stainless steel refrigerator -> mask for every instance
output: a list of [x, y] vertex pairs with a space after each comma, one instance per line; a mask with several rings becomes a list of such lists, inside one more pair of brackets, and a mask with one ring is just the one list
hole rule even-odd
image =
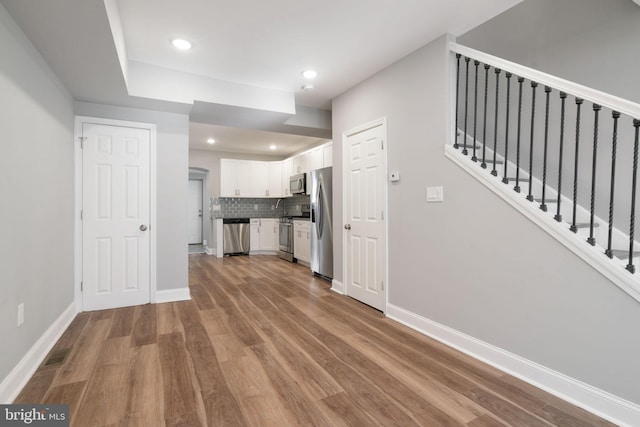
[[331, 279], [333, 276], [333, 235], [332, 212], [332, 167], [310, 171], [311, 189], [310, 197], [311, 211], [311, 269], [314, 274]]

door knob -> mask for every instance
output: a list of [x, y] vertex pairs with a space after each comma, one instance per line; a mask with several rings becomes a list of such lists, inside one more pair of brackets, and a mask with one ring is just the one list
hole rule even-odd
[[140, 225], [139, 229], [142, 231], [146, 231], [147, 230], [147, 226], [143, 224], [144, 225]]
[[343, 227], [347, 230], [350, 230], [351, 229], [351, 225], [350, 224], [347, 224]]

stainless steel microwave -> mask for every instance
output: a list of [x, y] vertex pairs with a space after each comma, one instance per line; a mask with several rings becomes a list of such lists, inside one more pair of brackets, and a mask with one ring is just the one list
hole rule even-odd
[[290, 181], [289, 186], [290, 194], [306, 194], [306, 173], [297, 174], [290, 177]]

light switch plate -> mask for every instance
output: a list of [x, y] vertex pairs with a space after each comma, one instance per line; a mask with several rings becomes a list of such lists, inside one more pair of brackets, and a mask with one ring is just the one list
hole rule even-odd
[[427, 202], [442, 202], [443, 200], [443, 187], [439, 186], [441, 187], [427, 187]]

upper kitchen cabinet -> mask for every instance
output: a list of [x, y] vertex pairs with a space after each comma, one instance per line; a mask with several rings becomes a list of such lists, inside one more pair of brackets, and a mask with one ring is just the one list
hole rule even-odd
[[308, 168], [307, 172], [319, 169], [323, 167], [323, 150], [322, 146], [313, 149], [307, 152], [307, 162]]
[[282, 176], [282, 162], [271, 162], [230, 159], [221, 159], [220, 175], [221, 181], [220, 197], [281, 197], [283, 193], [282, 188], [283, 183]]
[[323, 167], [331, 167], [333, 158], [332, 142], [323, 145], [322, 148], [322, 153]]
[[297, 174], [304, 173], [308, 172], [307, 163], [307, 158], [306, 153], [302, 153], [292, 158], [293, 173], [291, 174]]
[[267, 192], [267, 197], [280, 197], [284, 195], [283, 188], [283, 181], [282, 176], [283, 162], [267, 162], [268, 170], [268, 177], [266, 182], [268, 183]]
[[289, 181], [290, 177], [294, 174], [293, 171], [293, 158], [288, 158], [282, 162], [281, 183], [283, 191], [282, 195], [286, 197], [291, 196], [289, 185]]

